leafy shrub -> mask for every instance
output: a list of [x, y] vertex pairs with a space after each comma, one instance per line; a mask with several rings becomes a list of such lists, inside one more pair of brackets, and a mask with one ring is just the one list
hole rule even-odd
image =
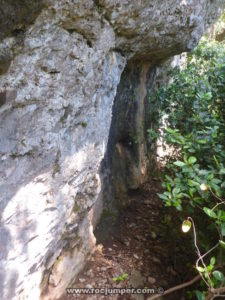
[[[216, 229], [218, 236], [216, 245], [210, 245], [211, 241], [207, 226], [200, 234], [205, 237], [199, 246], [209, 254], [204, 256], [196, 249], [199, 258], [196, 264], [196, 269], [201, 275], [203, 280], [211, 291], [225, 284], [224, 275], [220, 271], [215, 269], [215, 257], [211, 258], [211, 263], [207, 266], [203, 258], [209, 260], [211, 252], [219, 249], [225, 246], [225, 132], [225, 46], [214, 41], [208, 42], [205, 38], [193, 52], [188, 55], [187, 62], [184, 68], [176, 68], [172, 70], [170, 83], [166, 87], [162, 87], [156, 92], [153, 100], [159, 107], [159, 118], [167, 114], [167, 127], [164, 131], [164, 138], [169, 145], [177, 150], [177, 158], [169, 161], [166, 165], [163, 186], [165, 191], [158, 196], [169, 206], [175, 206], [179, 211], [183, 210], [191, 216], [189, 220], [194, 224], [193, 218], [204, 212]], [[196, 294], [199, 299], [204, 299], [204, 294], [197, 290]], [[208, 247], [204, 249], [204, 239]], [[225, 249], [221, 259], [224, 260]]]

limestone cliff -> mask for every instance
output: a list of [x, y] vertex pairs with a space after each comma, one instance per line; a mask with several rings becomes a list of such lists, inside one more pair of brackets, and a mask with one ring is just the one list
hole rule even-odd
[[[49, 299], [57, 299], [73, 277], [79, 272], [88, 254], [92, 251], [95, 241], [93, 230], [101, 212], [102, 202], [102, 187], [100, 175], [100, 165], [106, 153], [111, 121], [113, 99], [120, 99], [124, 112], [120, 110], [120, 122], [135, 120], [134, 126], [140, 127], [141, 133], [136, 154], [137, 166], [135, 178], [131, 187], [137, 186], [146, 172], [143, 157], [145, 147], [142, 142], [144, 135], [143, 122], [144, 100], [153, 79], [154, 69], [152, 65], [177, 53], [192, 49], [197, 43], [209, 24], [217, 18], [224, 0], [201, 0], [197, 1], [175, 0], [136, 0], [87, 0], [83, 1], [69, 0], [17, 1], [1, 0], [0, 21], [1, 28], [0, 39], [0, 181], [0, 209], [1, 213], [0, 236], [0, 283], [1, 299], [38, 299], [43, 296]], [[134, 94], [134, 105], [126, 117], [126, 112], [132, 105], [127, 95]], [[119, 143], [116, 148], [123, 154], [124, 150]], [[127, 62], [127, 67], [123, 74], [121, 84], [119, 80]], [[119, 126], [113, 123], [111, 129]]]

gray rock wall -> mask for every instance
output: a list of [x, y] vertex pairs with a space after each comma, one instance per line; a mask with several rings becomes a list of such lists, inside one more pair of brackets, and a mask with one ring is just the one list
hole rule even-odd
[[[129, 84], [135, 84], [140, 91], [141, 100], [139, 112], [135, 117], [135, 124], [141, 124], [143, 103], [146, 92], [145, 82], [152, 63], [194, 46], [202, 34], [208, 22], [212, 22], [217, 16], [222, 1], [203, 0], [199, 1], [167, 1], [102, 1], [44, 0], [37, 1], [1, 1], [0, 20], [1, 27], [0, 42], [0, 220], [0, 291], [2, 300], [19, 299], [57, 299], [74, 276], [79, 272], [88, 254], [93, 250], [95, 241], [93, 229], [101, 212], [102, 186], [100, 175], [100, 166], [106, 151], [111, 121], [111, 110], [122, 72], [128, 59], [148, 59], [148, 68], [139, 67], [139, 61], [134, 66], [142, 79], [137, 81], [127, 73]], [[138, 143], [136, 159], [141, 160], [141, 147]]]
[[95, 0], [105, 17], [110, 23], [116, 33], [116, 46], [124, 52], [129, 58], [138, 59], [147, 59], [154, 62], [162, 58], [164, 59], [179, 52], [190, 50], [197, 45], [199, 39], [205, 31], [208, 25], [214, 21], [218, 13], [218, 8], [222, 8], [224, 4], [224, 0], [216, 0], [212, 1], [208, 0], [160, 0], [156, 1], [142, 0], [132, 1], [134, 0]]

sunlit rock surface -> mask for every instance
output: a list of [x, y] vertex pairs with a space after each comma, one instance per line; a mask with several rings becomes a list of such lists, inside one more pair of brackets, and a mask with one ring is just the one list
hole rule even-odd
[[[194, 47], [208, 24], [216, 18], [222, 1], [130, 1], [98, 1], [46, 0], [44, 1], [1, 1], [0, 20], [1, 29], [0, 38], [0, 197], [1, 222], [0, 227], [0, 298], [4, 300], [17, 299], [56, 299], [64, 292], [65, 288], [82, 267], [87, 256], [93, 249], [95, 241], [93, 230], [101, 212], [102, 185], [100, 174], [100, 166], [106, 151], [111, 121], [112, 107], [121, 75], [127, 60], [148, 60], [148, 67], [154, 62]], [[146, 95], [146, 89], [144, 85], [149, 71], [135, 64], [142, 77], [140, 91], [143, 100]], [[135, 124], [141, 125], [143, 102], [139, 109]], [[133, 84], [132, 78], [127, 78], [129, 84]], [[139, 184], [133, 181], [132, 186]]]
[[210, 23], [212, 23], [218, 15], [218, 8], [222, 8], [224, 4], [224, 0], [217, 0], [213, 1], [207, 0], [161, 0], [157, 1], [141, 0], [134, 1], [132, 0], [95, 0], [107, 20], [109, 21], [117, 35], [116, 42], [116, 46], [124, 52], [129, 57], [139, 59], [148, 59], [153, 62], [161, 58], [165, 58], [183, 51], [191, 50], [196, 45]]

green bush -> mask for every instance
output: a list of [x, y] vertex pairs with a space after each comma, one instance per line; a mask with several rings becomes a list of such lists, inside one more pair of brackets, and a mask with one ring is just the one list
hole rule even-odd
[[[169, 206], [173, 206], [188, 213], [193, 224], [197, 215], [203, 213], [210, 219], [210, 223], [214, 225], [218, 234], [217, 245], [211, 245], [210, 232], [207, 232], [208, 226], [198, 235], [205, 236], [198, 246], [209, 254], [198, 260], [196, 268], [210, 290], [224, 285], [224, 275], [217, 269], [213, 257], [207, 267], [205, 260], [210, 261], [211, 249], [215, 257], [219, 249], [225, 246], [225, 127], [225, 49], [224, 45], [213, 41], [209, 43], [205, 38], [193, 52], [188, 55], [187, 62], [183, 68], [176, 68], [171, 71], [169, 84], [165, 87], [161, 87], [155, 94], [153, 100], [159, 107], [159, 118], [167, 114], [167, 129], [164, 129], [164, 137], [168, 145], [176, 149], [177, 157], [166, 164], [164, 182], [163, 181], [164, 192], [158, 196]], [[198, 291], [196, 295], [201, 296], [204, 300], [204, 294]], [[220, 263], [224, 260], [225, 248], [223, 253]], [[204, 255], [199, 252], [198, 257]]]

